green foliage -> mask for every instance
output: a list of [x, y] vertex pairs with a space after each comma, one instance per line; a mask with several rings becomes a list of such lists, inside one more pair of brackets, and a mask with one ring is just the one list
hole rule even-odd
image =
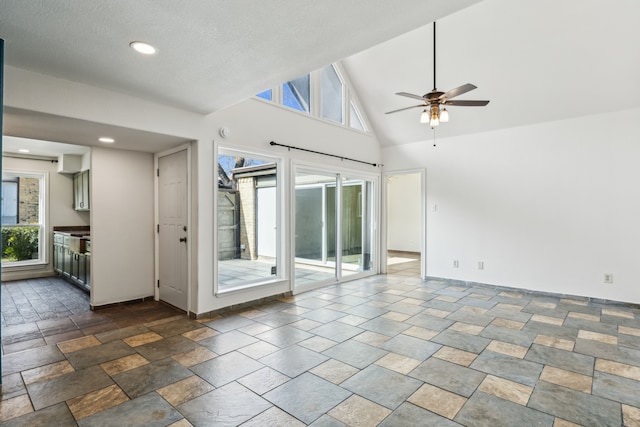
[[39, 240], [39, 226], [20, 226], [18, 227], [2, 227], [2, 254], [3, 260], [10, 261], [19, 261], [32, 259], [32, 254], [38, 252]]
[[8, 247], [8, 241], [9, 239], [12, 235], [12, 228], [6, 227], [2, 227], [1, 232], [2, 240], [1, 238], [2, 257], [5, 258], [6, 256], [6, 250]]

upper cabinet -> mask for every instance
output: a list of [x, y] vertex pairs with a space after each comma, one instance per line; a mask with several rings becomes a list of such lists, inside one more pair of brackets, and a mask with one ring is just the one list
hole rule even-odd
[[73, 177], [74, 199], [74, 209], [78, 211], [90, 211], [90, 170], [86, 170], [81, 172], [76, 173]]
[[58, 173], [67, 174], [73, 174], [73, 183], [74, 201], [73, 208], [77, 211], [90, 211], [90, 181], [89, 158], [89, 152], [83, 155], [75, 154], [60, 154], [58, 157]]

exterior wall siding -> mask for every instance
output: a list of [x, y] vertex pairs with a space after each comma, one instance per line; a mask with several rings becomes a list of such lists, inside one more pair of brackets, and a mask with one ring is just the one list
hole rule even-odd
[[36, 178], [31, 178], [21, 177], [19, 185], [19, 221], [23, 224], [35, 224], [39, 222], [39, 203], [40, 191], [39, 180]]

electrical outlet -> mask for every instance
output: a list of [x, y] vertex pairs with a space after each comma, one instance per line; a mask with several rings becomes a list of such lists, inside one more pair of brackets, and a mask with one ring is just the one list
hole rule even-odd
[[605, 273], [604, 276], [604, 283], [607, 284], [612, 284], [613, 282], [613, 275], [609, 273]]
[[479, 270], [483, 270], [484, 268], [484, 263], [483, 261], [479, 261], [478, 264], [478, 268]]
[[457, 260], [453, 260], [453, 267], [455, 268], [459, 268], [459, 261]]

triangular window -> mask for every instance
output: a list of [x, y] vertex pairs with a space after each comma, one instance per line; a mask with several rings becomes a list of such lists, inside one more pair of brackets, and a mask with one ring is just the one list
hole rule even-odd
[[271, 101], [273, 100], [273, 90], [271, 89], [269, 89], [255, 95], [258, 97], [266, 100]]
[[362, 120], [359, 112], [353, 100], [350, 103], [350, 122], [349, 124], [351, 128], [356, 129], [362, 131], [366, 131]]
[[310, 74], [306, 75], [291, 81], [287, 82], [282, 85], [282, 101], [283, 105], [293, 108], [299, 111], [310, 112]]

